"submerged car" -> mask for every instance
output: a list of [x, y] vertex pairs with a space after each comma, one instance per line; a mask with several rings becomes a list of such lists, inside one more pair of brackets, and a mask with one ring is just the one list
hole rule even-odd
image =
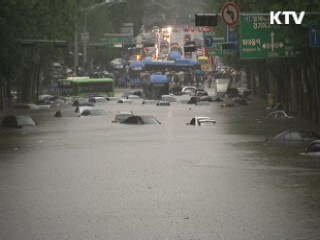
[[95, 97], [90, 97], [88, 101], [92, 103], [103, 103], [108, 102], [108, 99], [104, 97], [98, 96], [93, 96]]
[[157, 102], [156, 106], [170, 106], [170, 102], [161, 100]]
[[130, 117], [119, 123], [128, 124], [140, 125], [145, 124], [160, 124], [162, 123], [155, 118], [155, 117], [147, 115], [135, 115]]
[[140, 96], [136, 95], [130, 95], [126, 98], [132, 100], [141, 100], [142, 98]]
[[143, 99], [142, 104], [156, 104], [157, 102], [157, 100], [144, 100]]
[[273, 119], [277, 120], [281, 119], [279, 120], [284, 119], [293, 119], [294, 117], [289, 115], [283, 110], [275, 110], [277, 111], [273, 111], [269, 113], [266, 117], [268, 119]]
[[185, 86], [186, 87], [183, 87], [181, 92], [183, 93], [181, 94], [191, 95], [195, 93], [197, 89], [195, 86]]
[[186, 102], [189, 104], [196, 104], [200, 101], [200, 97], [196, 96], [194, 96], [190, 97], [190, 99]]
[[114, 120], [111, 122], [115, 123], [119, 123], [122, 122], [128, 118], [129, 117], [133, 116], [133, 113], [131, 112], [120, 112], [116, 114]]
[[177, 102], [177, 100], [174, 96], [168, 95], [162, 95], [161, 98], [162, 101], [171, 102]]
[[116, 102], [119, 103], [123, 103], [121, 104], [126, 103], [130, 103], [131, 105], [132, 101], [131, 99], [120, 99]]
[[83, 111], [93, 109], [96, 107], [92, 106], [77, 106], [74, 111], [76, 113], [81, 114]]
[[108, 114], [102, 109], [91, 106], [77, 106], [74, 111], [70, 111], [70, 110], [63, 111], [59, 110], [55, 112], [54, 117], [74, 117], [93, 116], [104, 116]]
[[300, 152], [300, 155], [307, 156], [309, 156], [320, 157], [320, 140], [314, 140], [316, 141], [312, 141], [305, 149], [301, 154]]
[[187, 125], [200, 126], [207, 125], [211, 125], [217, 122], [213, 119], [209, 117], [203, 117], [199, 116], [201, 117], [196, 117], [192, 118], [190, 122], [188, 123], [187, 124]]
[[85, 109], [77, 115], [79, 116], [77, 117], [90, 116], [104, 116], [108, 114], [102, 109], [94, 108], [90, 108], [92, 109]]
[[29, 116], [19, 115], [9, 115], [5, 117], [4, 118], [2, 121], [0, 126], [3, 128], [21, 128], [31, 126], [35, 126], [37, 125], [35, 121]]
[[127, 98], [132, 95], [139, 96], [137, 97], [143, 98], [143, 92], [139, 90], [133, 91], [135, 90], [129, 90], [131, 91], [127, 91], [122, 94], [121, 98]]
[[294, 143], [309, 142], [320, 139], [320, 137], [318, 134], [311, 131], [305, 130], [287, 130], [278, 134], [272, 138], [270, 139], [266, 139], [266, 144], [273, 143]]
[[208, 92], [203, 89], [196, 89], [195, 94], [195, 96], [201, 97], [204, 96], [208, 96]]

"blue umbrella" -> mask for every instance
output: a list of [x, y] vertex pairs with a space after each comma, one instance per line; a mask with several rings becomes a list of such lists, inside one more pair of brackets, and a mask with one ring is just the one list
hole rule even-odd
[[136, 61], [134, 63], [133, 61], [130, 65], [130, 68], [133, 70], [142, 70], [144, 67], [144, 63], [140, 61]]
[[171, 51], [169, 54], [169, 55], [168, 59], [173, 60], [181, 59], [181, 57], [182, 57], [180, 52], [178, 51]]

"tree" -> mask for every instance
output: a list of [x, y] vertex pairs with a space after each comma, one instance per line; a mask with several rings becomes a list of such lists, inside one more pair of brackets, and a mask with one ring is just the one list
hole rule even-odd
[[[83, 26], [83, 9], [87, 7], [101, 2], [101, 0], [3, 0], [0, 6], [0, 44], [1, 48], [0, 63], [0, 108], [5, 106], [11, 87], [18, 87], [19, 101], [35, 101], [39, 92], [39, 82], [40, 72], [48, 75], [50, 64], [54, 61], [64, 61], [66, 50], [60, 50], [51, 42], [54, 40], [63, 40], [69, 43], [68, 47], [72, 50], [76, 25]], [[127, 3], [117, 4], [108, 9], [101, 7], [96, 14], [88, 16], [88, 26], [91, 36], [94, 41], [100, 41], [104, 32], [116, 32], [124, 22], [132, 22], [138, 25], [142, 22], [143, 0], [127, 0]]]

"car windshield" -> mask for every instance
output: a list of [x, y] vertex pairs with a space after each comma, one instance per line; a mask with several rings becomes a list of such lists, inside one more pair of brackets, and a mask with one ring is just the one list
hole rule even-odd
[[115, 120], [116, 121], [122, 121], [126, 119], [131, 116], [133, 115], [131, 114], [127, 113], [129, 114], [120, 114], [116, 115]]
[[143, 117], [142, 118], [142, 119], [145, 125], [146, 124], [159, 124], [159, 123], [154, 117], [150, 116], [145, 116]]

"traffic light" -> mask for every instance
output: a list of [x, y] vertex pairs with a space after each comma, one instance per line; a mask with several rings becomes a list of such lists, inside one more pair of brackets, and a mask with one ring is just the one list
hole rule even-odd
[[218, 16], [216, 14], [206, 13], [197, 13], [199, 14], [195, 14], [195, 26], [217, 26], [217, 20]]

